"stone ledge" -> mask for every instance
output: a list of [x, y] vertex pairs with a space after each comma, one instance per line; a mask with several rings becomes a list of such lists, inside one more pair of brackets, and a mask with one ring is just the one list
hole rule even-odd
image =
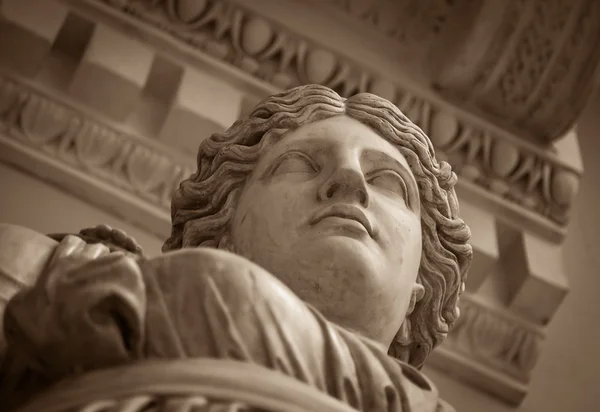
[[169, 233], [170, 221], [169, 211], [171, 199], [180, 182], [194, 171], [194, 161], [183, 159], [147, 139], [129, 134], [111, 126], [109, 120], [101, 120], [83, 112], [81, 108], [76, 109], [67, 101], [25, 81], [0, 72], [0, 152], [2, 161], [25, 169], [43, 179], [59, 185], [93, 203], [99, 205], [155, 234], [162, 236]]
[[427, 364], [497, 397], [510, 404], [518, 405], [526, 395], [531, 372], [537, 361], [545, 336], [544, 330], [504, 308], [495, 307], [477, 296], [467, 293], [460, 300], [461, 315], [445, 342], [433, 352]]
[[392, 100], [432, 138], [440, 158], [448, 160], [459, 174], [462, 192], [509, 223], [526, 228], [559, 243], [565, 236], [570, 206], [578, 187], [581, 171], [550, 151], [541, 149], [479, 118], [449, 104], [430, 91], [416, 89], [414, 85], [395, 83], [330, 50], [326, 50], [232, 3], [207, 1], [195, 9], [179, 11], [167, 8], [163, 1], [143, 2], [132, 0], [89, 0], [79, 1], [63, 0], [76, 10], [128, 31], [150, 42], [155, 42], [175, 59], [190, 60], [190, 55], [201, 56], [202, 65], [212, 65], [212, 72], [221, 71], [224, 61], [229, 67], [224, 77], [237, 77], [236, 83], [246, 83], [245, 89], [263, 96], [279, 89], [309, 82], [326, 84], [346, 96], [367, 91], [376, 93]]

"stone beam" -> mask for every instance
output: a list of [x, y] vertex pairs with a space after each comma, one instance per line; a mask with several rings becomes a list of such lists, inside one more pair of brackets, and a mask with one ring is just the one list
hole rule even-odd
[[243, 96], [240, 91], [217, 78], [190, 67], [185, 67], [178, 91], [160, 135], [159, 139], [166, 144], [171, 144], [185, 152], [196, 154], [200, 141], [214, 133], [223, 131], [233, 123], [238, 118]]
[[53, 1], [19, 0], [5, 0], [0, 3], [0, 67], [8, 68], [20, 73], [25, 76], [30, 77], [37, 75], [43, 62], [49, 53], [55, 39], [68, 14], [67, 8], [62, 4]]
[[502, 265], [502, 276], [504, 280], [506, 304], [510, 309], [525, 319], [539, 325], [547, 325], [565, 298], [569, 288], [564, 266], [562, 249], [561, 245], [552, 244], [539, 237], [526, 232], [521, 232], [499, 224], [500, 233], [500, 254]]
[[140, 99], [141, 92], [149, 74], [154, 55], [154, 51], [149, 47], [103, 24], [97, 24], [89, 44], [70, 86], [70, 94], [83, 103], [105, 114], [112, 119], [123, 122], [131, 113]]

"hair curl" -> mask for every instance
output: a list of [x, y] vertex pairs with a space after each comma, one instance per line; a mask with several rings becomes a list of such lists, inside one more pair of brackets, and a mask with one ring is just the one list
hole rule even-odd
[[472, 256], [472, 249], [468, 242], [471, 233], [463, 220], [458, 217], [458, 203], [454, 188], [457, 178], [447, 162], [436, 162], [434, 149], [429, 138], [392, 103], [373, 94], [362, 93], [346, 99], [327, 87], [316, 85], [304, 85], [269, 97], [263, 101], [245, 118], [237, 121], [226, 132], [214, 134], [200, 144], [197, 159], [198, 170], [181, 184], [172, 201], [172, 233], [163, 246], [163, 251], [196, 246], [228, 247], [230, 227], [239, 195], [264, 150], [288, 132], [309, 123], [339, 115], [346, 115], [368, 126], [397, 148], [406, 159], [418, 185], [420, 197], [423, 251], [417, 281], [424, 286], [425, 294], [407, 318], [410, 326], [410, 340], [400, 339], [399, 333], [389, 349], [389, 354], [420, 368], [427, 356], [435, 346], [441, 343], [459, 316], [458, 299], [463, 289]]

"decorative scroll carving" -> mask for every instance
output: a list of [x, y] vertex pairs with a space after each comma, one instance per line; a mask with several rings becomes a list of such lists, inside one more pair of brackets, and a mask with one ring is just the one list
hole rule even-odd
[[462, 298], [460, 303], [461, 315], [454, 328], [444, 344], [446, 349], [458, 352], [468, 356], [475, 361], [491, 367], [525, 383], [529, 381], [530, 373], [537, 361], [544, 338], [544, 334], [541, 329], [504, 310], [494, 309], [465, 294]]
[[180, 181], [190, 175], [192, 168], [181, 164], [143, 139], [129, 135], [92, 119], [57, 101], [23, 83], [0, 73], [0, 131], [18, 142], [48, 154], [91, 175], [124, 189], [161, 208], [168, 210], [172, 196]]
[[387, 80], [365, 70], [354, 63], [327, 50], [321, 49], [232, 3], [209, 0], [197, 3], [180, 0], [157, 0], [153, 1], [131, 0], [87, 0], [93, 3], [103, 2], [118, 8], [142, 21], [166, 31], [176, 38], [188, 43], [212, 56], [236, 66], [258, 78], [283, 88], [305, 83], [321, 83], [346, 96], [362, 92], [372, 92], [392, 101], [429, 135], [442, 158], [447, 158], [463, 180], [468, 180], [489, 192], [500, 201], [506, 201], [541, 216], [551, 232], [562, 233], [567, 223], [569, 208], [578, 187], [579, 174], [562, 164], [552, 156], [535, 149], [515, 137], [508, 139], [506, 134], [500, 135], [443, 104], [418, 96]]

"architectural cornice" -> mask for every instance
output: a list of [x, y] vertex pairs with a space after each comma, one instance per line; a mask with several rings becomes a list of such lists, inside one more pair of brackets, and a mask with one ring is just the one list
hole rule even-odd
[[464, 380], [472, 385], [497, 396], [514, 405], [520, 404], [526, 394], [531, 372], [537, 361], [545, 338], [545, 333], [543, 329], [526, 321], [505, 309], [494, 306], [477, 295], [465, 294], [460, 301], [461, 315], [454, 328], [444, 343], [434, 351], [428, 360], [428, 365]]
[[226, 77], [254, 95], [263, 96], [280, 89], [304, 83], [321, 83], [333, 88], [345, 96], [361, 92], [373, 92], [390, 99], [431, 137], [439, 157], [450, 162], [459, 175], [459, 195], [476, 200], [504, 220], [527, 228], [554, 241], [562, 240], [566, 231], [571, 203], [577, 191], [582, 170], [561, 158], [553, 149], [543, 149], [482, 119], [445, 101], [432, 91], [407, 82], [383, 76], [362, 64], [288, 30], [276, 22], [267, 19], [235, 3], [224, 1], [188, 2], [184, 1], [94, 0], [73, 1], [63, 0], [73, 9], [109, 24], [116, 25], [147, 41], [154, 43], [175, 59], [211, 67], [211, 71]]
[[0, 160], [24, 169], [43, 179], [59, 185], [93, 204], [97, 204], [161, 237], [169, 233], [170, 225], [169, 209], [172, 196], [180, 181], [188, 177], [195, 168], [193, 160], [183, 158], [151, 140], [128, 133], [80, 107], [76, 108], [67, 100], [31, 82], [0, 72]]
[[[433, 86], [458, 105], [491, 121], [531, 141], [546, 144], [560, 138], [572, 126], [587, 103], [600, 79], [600, 3], [594, 0], [508, 0], [501, 2], [490, 0], [424, 0], [419, 2], [403, 0], [327, 0], [320, 3], [320, 11], [328, 9], [331, 15], [351, 19], [368, 35], [367, 28], [371, 29], [373, 41], [392, 42], [389, 48], [404, 64], [413, 78], [428, 87]], [[255, 9], [268, 7], [270, 0], [233, 0], [241, 4], [254, 4]]]
[[467, 295], [460, 301], [461, 317], [455, 326], [451, 335], [445, 344], [447, 349], [454, 349], [464, 355], [468, 355], [474, 360], [490, 366], [523, 383], [527, 383], [530, 378], [530, 374], [537, 361], [545, 334], [542, 328], [524, 320], [520, 317], [502, 308], [496, 307], [476, 295]]

